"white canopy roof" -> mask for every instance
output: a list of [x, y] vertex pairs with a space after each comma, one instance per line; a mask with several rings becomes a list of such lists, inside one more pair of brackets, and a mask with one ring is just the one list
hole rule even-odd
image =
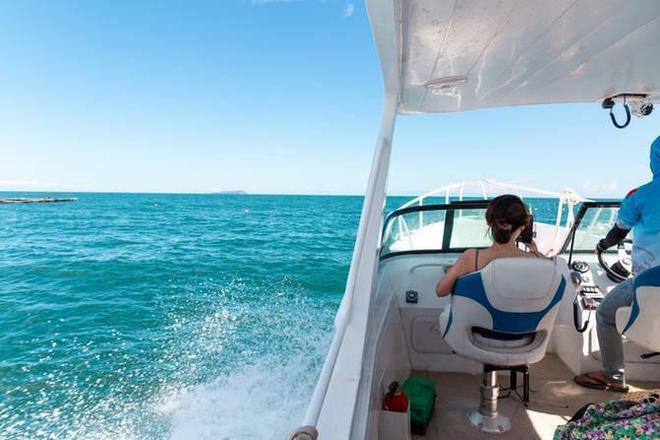
[[398, 113], [437, 112], [451, 112], [490, 107], [546, 103], [595, 102], [621, 93], [644, 94], [657, 103], [660, 99], [660, 0], [366, 0], [388, 92], [399, 95]]

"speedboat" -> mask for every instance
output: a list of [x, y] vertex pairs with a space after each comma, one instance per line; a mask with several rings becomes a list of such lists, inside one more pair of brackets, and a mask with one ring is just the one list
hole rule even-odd
[[[502, 438], [547, 439], [584, 404], [622, 397], [612, 392], [582, 388], [573, 382], [574, 375], [603, 368], [594, 324], [597, 304], [625, 277], [630, 264], [630, 241], [613, 251], [594, 253], [597, 243], [615, 223], [619, 201], [586, 200], [570, 189], [557, 194], [487, 180], [449, 185], [418, 197], [385, 216], [386, 187], [396, 116], [402, 114], [446, 113], [507, 106], [597, 102], [618, 129], [627, 126], [632, 116], [647, 116], [660, 99], [660, 3], [655, 0], [628, 2], [621, 0], [498, 0], [367, 0], [367, 7], [385, 84], [384, 108], [345, 292], [336, 316], [333, 339], [302, 425], [289, 436], [295, 439], [411, 439], [409, 416], [383, 409], [383, 399], [392, 381], [404, 382], [411, 374], [434, 382], [437, 393], [432, 418], [423, 438], [482, 438], [495, 434]], [[490, 245], [484, 215], [490, 197], [508, 192], [546, 196], [557, 200], [556, 220], [533, 223], [539, 249], [549, 259], [500, 259], [490, 263], [463, 293], [440, 298], [435, 295], [435, 284], [465, 249]], [[639, 311], [627, 311], [623, 328], [627, 378], [634, 390], [660, 388], [660, 356], [627, 331]], [[626, 117], [618, 120], [612, 108], [623, 108]], [[494, 304], [483, 302], [493, 291], [498, 295]], [[465, 191], [470, 184], [478, 190]]]

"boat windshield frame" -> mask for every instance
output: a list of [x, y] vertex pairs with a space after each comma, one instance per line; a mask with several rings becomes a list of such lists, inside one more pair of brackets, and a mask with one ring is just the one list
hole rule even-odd
[[[574, 249], [570, 246], [574, 239], [575, 234], [586, 214], [588, 210], [596, 208], [619, 208], [621, 204], [621, 201], [613, 200], [607, 200], [603, 201], [587, 201], [582, 203], [576, 216], [572, 227], [559, 253], [560, 254], [564, 254], [568, 253], [571, 255], [574, 253], [578, 253], [582, 254], [587, 253], [591, 253], [595, 251], [595, 249]], [[605, 252], [615, 252], [611, 249]]]
[[[397, 209], [387, 215], [383, 224], [380, 241], [380, 248], [379, 259], [382, 261], [394, 257], [404, 255], [427, 254], [440, 254], [461, 253], [470, 248], [474, 248], [474, 246], [466, 247], [448, 247], [451, 240], [454, 224], [455, 211], [478, 209], [487, 209], [488, 206], [492, 199], [480, 199], [478, 200], [470, 200], [454, 201], [448, 204], [435, 204], [412, 206]], [[387, 229], [391, 222], [396, 218], [406, 214], [426, 211], [446, 211], [444, 223], [443, 246], [441, 249], [419, 249], [389, 252], [384, 254], [384, 250], [383, 243]]]

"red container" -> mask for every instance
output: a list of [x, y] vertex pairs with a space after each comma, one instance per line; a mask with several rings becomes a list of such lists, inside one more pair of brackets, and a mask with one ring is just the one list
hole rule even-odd
[[390, 384], [388, 388], [389, 392], [385, 394], [383, 401], [383, 409], [389, 411], [397, 412], [401, 412], [405, 413], [408, 409], [408, 398], [405, 393], [401, 389], [399, 383], [395, 381]]

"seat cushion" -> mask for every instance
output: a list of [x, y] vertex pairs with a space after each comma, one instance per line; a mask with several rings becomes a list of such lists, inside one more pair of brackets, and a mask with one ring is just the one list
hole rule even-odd
[[652, 351], [660, 351], [660, 310], [660, 266], [656, 266], [643, 272], [636, 277], [634, 283], [634, 294], [627, 321], [624, 326], [625, 311], [621, 311], [621, 323], [619, 320], [619, 311], [617, 311], [617, 328], [622, 334], [635, 343]]
[[537, 334], [536, 332], [516, 334], [512, 333], [503, 333], [479, 327], [473, 327], [472, 332], [472, 336], [476, 345], [486, 349], [509, 349], [513, 350], [520, 349], [524, 350], [532, 344]]
[[[503, 366], [513, 366], [535, 363], [543, 358], [558, 308], [566, 288], [566, 282], [554, 260], [528, 258], [501, 258], [493, 261], [481, 271], [458, 278], [451, 299], [451, 306], [440, 316], [440, 328], [446, 341], [458, 354], [479, 362]], [[483, 330], [475, 332], [475, 328]], [[509, 334], [507, 338], [500, 337]]]
[[625, 328], [629, 321], [631, 313], [632, 307], [620, 307], [616, 313], [616, 326], [619, 333], [623, 334]]
[[555, 261], [551, 260], [532, 258], [499, 258], [494, 260], [480, 271], [486, 296], [493, 307], [501, 311], [530, 312], [535, 312], [543, 310], [557, 301], [557, 293], [563, 278], [555, 266]]
[[[480, 327], [487, 328], [501, 332], [520, 333], [532, 332], [537, 329], [542, 319], [561, 301], [566, 285], [564, 278], [560, 274], [554, 275], [555, 271], [552, 264], [544, 269], [552, 273], [552, 276], [545, 276], [538, 279], [529, 279], [522, 277], [526, 274], [527, 264], [516, 270], [505, 270], [498, 275], [493, 275], [494, 269], [486, 271], [472, 273], [457, 280], [452, 297], [452, 306], [459, 296], [473, 301], [486, 310], [490, 318], [490, 325], [479, 325]], [[519, 283], [527, 285], [524, 289], [520, 288], [511, 289], [507, 275], [517, 279]], [[499, 260], [495, 260], [486, 267], [490, 268]], [[500, 260], [532, 260], [526, 258]], [[530, 292], [528, 300], [524, 295], [525, 291]], [[543, 295], [536, 294], [536, 290], [543, 291]]]

